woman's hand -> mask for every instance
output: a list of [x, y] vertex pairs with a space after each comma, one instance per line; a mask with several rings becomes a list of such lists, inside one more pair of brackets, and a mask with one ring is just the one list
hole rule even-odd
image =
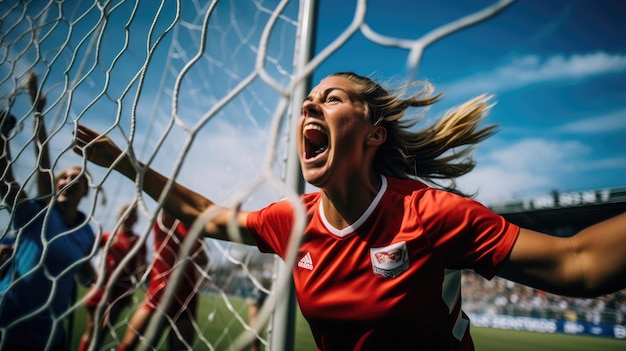
[[9, 135], [12, 129], [15, 127], [16, 123], [16, 118], [7, 111], [0, 111], [0, 134], [3, 136], [8, 138]]
[[109, 168], [122, 153], [122, 151], [111, 139], [106, 136], [103, 136], [83, 125], [79, 124], [75, 133], [76, 145], [73, 150], [80, 155], [84, 155], [89, 161], [103, 167]]

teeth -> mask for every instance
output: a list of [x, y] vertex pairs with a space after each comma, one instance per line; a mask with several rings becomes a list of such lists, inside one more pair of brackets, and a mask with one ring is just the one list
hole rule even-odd
[[311, 130], [316, 130], [321, 132], [325, 134], [325, 133], [324, 129], [320, 126], [315, 124], [308, 124], [304, 126], [304, 131]]
[[303, 135], [306, 141], [307, 149], [307, 157], [312, 157], [319, 154], [323, 152], [327, 149], [328, 145], [328, 136], [323, 128], [319, 125], [312, 123], [310, 124], [306, 124], [303, 128]]

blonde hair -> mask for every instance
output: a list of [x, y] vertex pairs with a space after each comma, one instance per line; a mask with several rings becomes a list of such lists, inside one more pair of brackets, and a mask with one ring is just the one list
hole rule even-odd
[[[441, 93], [433, 95], [434, 89], [430, 83], [423, 81], [411, 83], [422, 88], [418, 92], [406, 98], [402, 97], [400, 93], [391, 93], [368, 77], [360, 76], [351, 72], [340, 72], [330, 75], [346, 78], [357, 84], [357, 94], [367, 106], [370, 123], [385, 127], [387, 134], [386, 142], [378, 149], [374, 162], [374, 172], [398, 178], [419, 178], [436, 187], [466, 196], [457, 189], [455, 179], [471, 171], [476, 164], [471, 155], [473, 147], [496, 132], [496, 125], [488, 125], [479, 129], [479, 125], [487, 115], [492, 106], [490, 102], [491, 96], [483, 95], [474, 98], [450, 111], [438, 121], [420, 130], [411, 129], [424, 118], [424, 112], [410, 118], [406, 114], [408, 107], [425, 107], [433, 104], [441, 99]], [[442, 184], [439, 180], [445, 180], [450, 184]]]

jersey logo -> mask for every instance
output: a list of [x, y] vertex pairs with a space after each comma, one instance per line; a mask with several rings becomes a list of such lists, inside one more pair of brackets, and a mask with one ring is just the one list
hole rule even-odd
[[304, 268], [309, 270], [313, 270], [313, 264], [310, 253], [308, 252], [307, 251], [306, 255], [299, 260], [298, 265], [299, 267]]
[[406, 242], [400, 242], [381, 248], [370, 248], [370, 255], [374, 274], [379, 274], [385, 277], [396, 277], [409, 268], [408, 250], [406, 246]]

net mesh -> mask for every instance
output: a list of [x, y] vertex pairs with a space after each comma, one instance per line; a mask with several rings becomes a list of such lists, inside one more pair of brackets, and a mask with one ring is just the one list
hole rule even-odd
[[[16, 117], [16, 127], [5, 138], [11, 146], [10, 165], [23, 190], [30, 195], [36, 194], [36, 155], [31, 150], [36, 143], [32, 128], [33, 112], [27, 88], [29, 74], [38, 74], [38, 88], [48, 101], [42, 113], [48, 135], [52, 171], [56, 172], [76, 163], [89, 170], [91, 194], [81, 202], [81, 209], [89, 218], [97, 240], [107, 231], [117, 231], [116, 210], [125, 203], [137, 203], [140, 218], [134, 229], [141, 238], [131, 253], [147, 247], [148, 269], [134, 281], [132, 303], [101, 331], [96, 331], [92, 349], [110, 349], [119, 343], [132, 315], [142, 304], [158, 252], [154, 247], [152, 226], [159, 209], [159, 204], [141, 194], [139, 179], [134, 184], [109, 171], [87, 165], [72, 152], [72, 130], [78, 122], [108, 135], [130, 154], [161, 172], [221, 203], [252, 209], [269, 199], [276, 200], [293, 191], [284, 184], [286, 151], [285, 110], [290, 98], [286, 92], [294, 78], [294, 48], [297, 31], [299, 3], [295, 2], [232, 1], [144, 2], [135, 1], [71, 2], [3, 1], [2, 6], [2, 64], [0, 68], [1, 106]], [[277, 284], [263, 286], [259, 280], [273, 271], [274, 257], [262, 255], [240, 244], [204, 240], [204, 247], [210, 259], [207, 267], [196, 266], [199, 278], [195, 288], [200, 297], [198, 318], [192, 321], [196, 337], [188, 347], [195, 349], [225, 349], [243, 332], [250, 329], [248, 313], [250, 293], [256, 289], [276, 291]], [[58, 327], [63, 323], [84, 330], [84, 303], [90, 296], [83, 287], [62, 316], [55, 317]], [[102, 278], [107, 276], [105, 258], [112, 247], [111, 242], [102, 248], [94, 247], [89, 254], [106, 297], [115, 294]], [[2, 201], [2, 242], [12, 243], [19, 239], [20, 229], [10, 226], [15, 203]], [[149, 328], [139, 344], [166, 347], [167, 340], [148, 336]], [[163, 316], [172, 331], [170, 338], [181, 338], [181, 332], [176, 322], [168, 316]], [[107, 304], [101, 303], [96, 310], [95, 318], [102, 321], [109, 311]], [[115, 280], [130, 261], [129, 254], [110, 275]], [[233, 160], [223, 150], [229, 150], [241, 156]], [[268, 312], [257, 325], [267, 327]], [[227, 165], [218, 169], [205, 169], [208, 164]], [[173, 291], [164, 291], [166, 302], [173, 298]], [[266, 334], [255, 333], [267, 344]], [[50, 308], [50, 301], [36, 308]], [[70, 335], [75, 345], [77, 335]]]
[[[352, 22], [306, 64], [296, 61], [308, 38], [302, 37], [303, 11], [308, 2], [247, 0], [237, 1], [29, 1], [9, 0], [0, 2], [2, 30], [0, 36], [0, 107], [16, 117], [16, 127], [4, 138], [12, 146], [9, 164], [26, 194], [36, 194], [37, 155], [31, 151], [37, 141], [32, 129], [34, 109], [29, 99], [28, 84], [32, 72], [38, 76], [37, 93], [47, 98], [42, 114], [48, 134], [45, 143], [49, 148], [52, 173], [77, 163], [89, 171], [90, 194], [80, 205], [99, 241], [104, 231], [116, 231], [122, 226], [115, 213], [124, 203], [136, 204], [139, 216], [134, 230], [140, 238], [130, 251], [135, 254], [147, 247], [148, 268], [133, 281], [131, 303], [101, 331], [96, 327], [90, 349], [110, 349], [119, 344], [133, 315], [141, 306], [159, 250], [155, 250], [153, 226], [161, 206], [142, 193], [140, 176], [133, 183], [110, 170], [90, 165], [72, 152], [72, 132], [79, 122], [112, 138], [134, 160], [139, 160], [216, 202], [251, 210], [283, 197], [297, 198], [297, 193], [287, 184], [290, 131], [290, 108], [299, 108], [300, 101], [292, 101], [296, 89], [331, 55], [336, 52], [358, 31], [374, 44], [407, 50], [407, 79], [416, 76], [423, 51], [429, 44], [496, 14], [512, 1], [502, 1], [414, 38], [404, 39], [383, 36], [366, 23], [367, 1], [356, 1]], [[235, 243], [204, 239], [202, 249], [210, 259], [205, 265], [193, 264], [197, 279], [193, 292], [199, 297], [197, 317], [191, 320], [195, 338], [184, 346], [193, 350], [241, 349], [256, 336], [265, 347], [270, 347], [272, 329], [269, 322], [275, 303], [288, 288], [288, 275], [276, 276], [275, 257], [258, 254], [256, 249]], [[75, 349], [85, 324], [85, 303], [91, 295], [81, 287], [73, 301], [55, 320], [70, 330], [69, 337]], [[0, 216], [2, 242], [16, 241], [22, 231], [10, 225], [16, 204], [3, 198]], [[97, 271], [97, 286], [105, 286], [106, 258], [113, 244], [111, 240], [100, 249], [95, 243], [88, 256]], [[139, 342], [146, 348], [167, 348], [167, 337], [154, 321]], [[256, 323], [251, 327], [249, 309], [254, 289], [269, 294]], [[163, 314], [163, 307], [153, 314], [164, 317], [170, 338], [182, 338], [183, 331], [175, 319]], [[192, 226], [187, 239], [180, 243], [180, 257], [189, 257], [200, 230]], [[188, 302], [175, 302], [175, 283], [164, 289], [164, 300], [186, 310]], [[119, 277], [131, 258], [128, 254], [112, 272], [112, 278]], [[100, 303], [95, 314], [97, 322], [105, 320], [109, 305]], [[184, 258], [172, 267], [172, 276], [181, 276]], [[113, 296], [113, 289], [108, 285], [104, 296]], [[49, 309], [49, 301], [36, 308]], [[0, 170], [6, 183], [6, 170]]]

